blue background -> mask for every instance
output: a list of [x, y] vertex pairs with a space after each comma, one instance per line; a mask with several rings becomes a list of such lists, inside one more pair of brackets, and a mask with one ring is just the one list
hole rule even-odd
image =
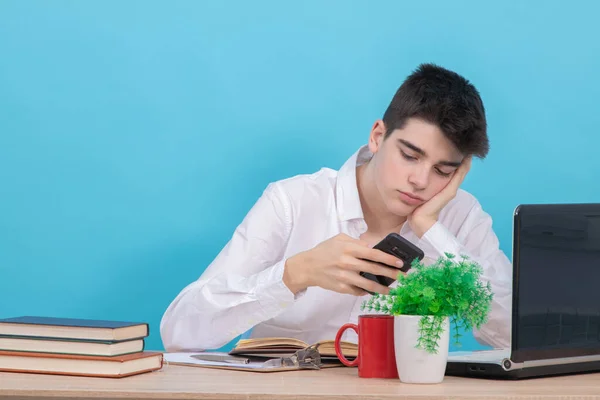
[[[463, 187], [475, 194], [493, 218], [502, 249], [511, 255], [511, 216], [516, 204], [527, 202], [590, 202], [599, 200], [598, 171], [600, 72], [600, 3], [576, 1], [426, 1], [302, 1], [1, 1], [0, 15], [0, 317], [39, 315], [146, 321], [152, 326], [147, 348], [162, 349], [158, 328], [162, 313], [180, 290], [202, 273], [269, 182], [326, 166], [337, 169], [366, 140], [373, 121], [380, 117], [401, 81], [421, 62], [435, 62], [463, 74], [479, 88], [487, 109], [492, 152], [484, 162], [476, 161]], [[466, 337], [463, 348], [478, 347], [471, 337]]]

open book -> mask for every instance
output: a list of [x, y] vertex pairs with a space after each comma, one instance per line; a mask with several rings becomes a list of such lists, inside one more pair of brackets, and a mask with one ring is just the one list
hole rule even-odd
[[[325, 340], [312, 345], [295, 338], [270, 337], [264, 338], [240, 339], [233, 349], [228, 352], [201, 352], [196, 354], [188, 353], [165, 353], [165, 361], [170, 364], [260, 372], [293, 371], [291, 370], [343, 367], [335, 352], [334, 340]], [[358, 353], [358, 345], [350, 342], [341, 341], [340, 345], [342, 352], [347, 359], [351, 360], [356, 358]], [[314, 359], [315, 349], [319, 352], [321, 364], [315, 367]]]
[[[240, 355], [260, 357], [283, 357], [292, 355], [296, 351], [309, 347], [311, 345], [299, 339], [292, 338], [272, 337], [262, 338], [243, 339], [239, 340], [229, 354], [234, 355]], [[314, 344], [317, 348], [322, 358], [337, 358], [334, 345], [334, 340], [325, 340]], [[344, 356], [349, 359], [355, 359], [358, 353], [358, 345], [350, 342], [340, 341], [340, 347]]]

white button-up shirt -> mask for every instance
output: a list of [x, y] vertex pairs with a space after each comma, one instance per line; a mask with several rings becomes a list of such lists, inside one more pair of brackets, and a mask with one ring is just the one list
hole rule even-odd
[[[269, 184], [261, 196], [234, 232], [231, 239], [199, 278], [184, 288], [170, 304], [161, 321], [160, 330], [165, 351], [195, 351], [219, 348], [251, 329], [251, 337], [296, 337], [310, 344], [322, 340], [333, 339], [341, 325], [350, 322], [357, 323], [362, 303], [369, 295], [359, 297], [313, 287], [294, 295], [281, 280], [286, 259], [340, 233], [356, 238], [367, 230], [360, 203], [356, 179], [356, 167], [373, 156], [365, 145], [349, 158], [339, 171], [324, 168], [310, 175], [300, 175]], [[459, 188], [457, 195], [440, 213], [438, 222], [419, 239], [405, 222], [399, 233], [424, 251], [426, 263], [433, 262], [445, 252], [468, 255], [484, 268], [483, 280], [490, 281], [494, 297], [488, 323], [473, 334], [477, 340], [494, 347], [509, 347], [511, 330], [512, 264], [499, 248], [498, 240], [492, 229], [492, 220], [472, 195]], [[356, 342], [357, 338], [353, 330], [347, 330], [343, 339]]]

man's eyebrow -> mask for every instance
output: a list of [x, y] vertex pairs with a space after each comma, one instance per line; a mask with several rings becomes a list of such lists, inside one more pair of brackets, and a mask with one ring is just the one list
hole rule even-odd
[[441, 161], [437, 163], [444, 166], [454, 167], [458, 167], [463, 163], [461, 162], [445, 161]]
[[[423, 156], [426, 156], [426, 152], [422, 149], [411, 143], [410, 142], [403, 139], [397, 139], [400, 143]], [[454, 167], [458, 167], [462, 164], [462, 160], [461, 162], [447, 161], [441, 161], [437, 163], [437, 164], [445, 166]]]
[[426, 156], [426, 152], [420, 148], [409, 142], [403, 139], [398, 139], [398, 142], [402, 143], [404, 145], [414, 151], [424, 156]]

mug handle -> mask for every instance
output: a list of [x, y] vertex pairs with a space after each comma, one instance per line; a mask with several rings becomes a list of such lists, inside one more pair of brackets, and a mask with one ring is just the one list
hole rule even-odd
[[346, 359], [343, 354], [340, 347], [340, 341], [343, 333], [348, 329], [352, 329], [358, 334], [358, 327], [356, 324], [348, 323], [345, 324], [339, 329], [335, 339], [334, 347], [337, 356], [343, 364], [349, 367], [353, 367], [358, 366], [359, 362], [359, 358], [360, 354], [358, 354], [355, 360], [351, 362]]

